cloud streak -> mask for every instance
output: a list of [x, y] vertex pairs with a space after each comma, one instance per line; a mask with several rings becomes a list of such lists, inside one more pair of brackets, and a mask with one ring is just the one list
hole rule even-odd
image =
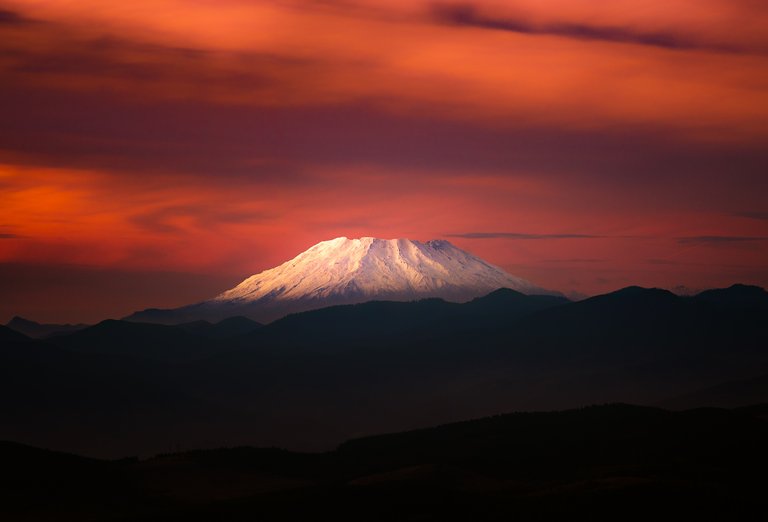
[[517, 233], [507, 232], [466, 232], [468, 233], [448, 234], [446, 237], [470, 239], [502, 239], [525, 240], [539, 240], [562, 239], [597, 239], [607, 237], [597, 235], [568, 233], [546, 234]]
[[8, 26], [28, 24], [35, 22], [32, 19], [25, 17], [17, 12], [9, 10], [4, 9], [0, 7], [0, 25], [10, 25]]
[[[650, 11], [662, 17], [661, 26], [646, 18], [635, 22], [615, 9], [591, 24], [594, 7], [584, 3], [580, 14], [572, 2], [559, 2], [548, 8], [539, 3], [515, 2], [522, 14], [495, 11], [500, 5], [485, 2], [452, 4], [413, 3], [364, 1], [353, 3], [372, 8], [346, 10], [291, 2], [165, 2], [163, 10], [149, 0], [136, 0], [130, 10], [105, 7], [101, 2], [12, 2], [16, 15], [6, 17], [41, 20], [34, 24], [5, 23], [0, 28], [3, 56], [0, 67], [5, 82], [22, 90], [36, 85], [61, 91], [109, 93], [120, 98], [162, 102], [186, 101], [227, 106], [280, 107], [332, 107], [345, 104], [374, 107], [382, 111], [493, 125], [545, 125], [563, 128], [611, 128], [623, 125], [669, 128], [687, 137], [745, 134], [763, 137], [768, 110], [761, 71], [766, 69], [765, 56], [731, 56], [726, 53], [698, 53], [699, 48], [719, 51], [768, 47], [768, 43], [754, 27], [737, 33], [736, 40], [722, 40], [721, 35], [733, 35], [732, 23], [717, 25], [721, 8], [706, 10], [707, 18], [695, 19], [674, 33], [679, 14], [664, 21], [666, 10], [656, 3]], [[499, 38], [495, 31], [464, 31], [468, 26], [509, 32], [508, 38]], [[698, 34], [697, 29], [715, 24], [717, 35]], [[638, 49], [617, 48], [616, 43], [638, 43]], [[758, 17], [757, 29], [766, 22]]]
[[687, 50], [701, 49], [720, 52], [739, 53], [750, 51], [739, 46], [702, 41], [677, 33], [643, 31], [625, 27], [593, 25], [571, 22], [543, 22], [535, 23], [523, 18], [502, 17], [483, 14], [474, 4], [467, 3], [447, 4], [438, 3], [432, 6], [432, 13], [435, 20], [440, 23], [456, 26], [481, 28], [530, 35], [543, 35], [563, 37], [581, 40], [593, 40], [606, 42], [642, 45], [666, 49]]
[[678, 243], [683, 244], [699, 244], [722, 245], [768, 241], [768, 237], [758, 236], [726, 236], [715, 235], [711, 236], [695, 236], [681, 237], [677, 238]]
[[226, 207], [219, 207], [202, 203], [193, 205], [164, 206], [140, 213], [130, 218], [130, 222], [151, 233], [174, 235], [182, 232], [186, 229], [214, 229], [233, 224], [242, 224], [246, 225], [264, 221], [270, 217], [267, 213], [257, 210], [231, 210]]

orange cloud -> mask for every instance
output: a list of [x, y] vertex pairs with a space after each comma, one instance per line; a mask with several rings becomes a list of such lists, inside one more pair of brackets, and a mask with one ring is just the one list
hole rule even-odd
[[766, 171], [768, 122], [768, 15], [756, 0], [590, 1], [586, 0], [446, 1], [378, 0], [343, 1], [141, 0], [116, 5], [100, 1], [0, 0], [0, 263], [77, 264], [120, 270], [164, 270], [246, 275], [278, 264], [318, 241], [341, 235], [428, 239], [453, 235], [455, 243], [544, 286], [590, 293], [629, 284], [707, 286], [741, 281], [767, 284]]
[[233, 234], [246, 222], [253, 233], [270, 220], [268, 199], [253, 192], [243, 197], [241, 190], [192, 183], [172, 176], [158, 176], [152, 180], [110, 175], [100, 172], [42, 168], [24, 168], [5, 165], [0, 168], [0, 194], [4, 203], [0, 216], [0, 221], [11, 236], [0, 244], [0, 262], [45, 262], [160, 269], [180, 267], [190, 270], [210, 267], [232, 253]]
[[585, 1], [436, 3], [432, 2], [370, 2], [346, 3], [137, 1], [123, 7], [85, 0], [77, 2], [5, 2], [22, 16], [40, 23], [5, 24], [5, 46], [11, 48], [0, 68], [9, 81], [85, 90], [109, 90], [125, 96], [199, 100], [217, 103], [284, 106], [371, 103], [385, 110], [417, 112], [502, 125], [546, 124], [581, 128], [638, 125], [660, 126], [695, 137], [721, 138], [724, 133], [754, 140], [766, 138], [768, 113], [768, 16], [763, 16], [746, 1], [615, 2], [610, 7]]
[[[139, 179], [100, 172], [5, 166], [0, 169], [0, 195], [5, 203], [0, 216], [6, 238], [0, 240], [0, 262], [68, 263], [136, 269], [211, 271], [245, 274], [273, 266], [320, 240], [343, 235], [352, 236], [409, 237], [425, 239], [456, 235], [454, 241], [502, 265], [539, 264], [532, 274], [538, 279], [551, 279], [539, 261], [561, 257], [565, 245], [569, 258], [600, 258], [625, 268], [638, 263], [636, 245], [641, 245], [647, 259], [663, 259], [674, 255], [676, 262], [691, 261], [707, 250], [711, 262], [725, 262], [734, 252], [715, 242], [685, 242], [679, 238], [713, 236], [759, 236], [765, 232], [764, 222], [741, 216], [704, 215], [671, 208], [640, 216], [641, 203], [623, 202], [623, 210], [595, 205], [587, 198], [603, 199], [606, 193], [596, 189], [573, 197], [578, 188], [557, 183], [523, 173], [513, 178], [492, 171], [481, 174], [454, 172], [389, 171], [362, 166], [345, 170], [317, 171], [308, 174], [301, 187], [256, 180], [232, 184], [170, 175]], [[741, 261], [752, 267], [768, 261], [765, 249], [757, 242], [730, 245], [741, 249]]]

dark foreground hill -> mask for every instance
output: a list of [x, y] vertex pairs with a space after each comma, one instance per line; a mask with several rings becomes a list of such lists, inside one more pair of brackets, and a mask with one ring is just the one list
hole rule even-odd
[[678, 412], [624, 405], [609, 405], [561, 412], [517, 413], [408, 432], [352, 440], [327, 453], [311, 454], [246, 447], [168, 454], [144, 460], [101, 461], [46, 451], [11, 443], [0, 443], [3, 473], [0, 477], [0, 519], [7, 521], [126, 520], [186, 521], [305, 520], [474, 520], [743, 520], [762, 510], [768, 480], [764, 472], [768, 463], [768, 406], [732, 410], [706, 409]]
[[[693, 407], [717, 404], [737, 406], [761, 400], [760, 378], [768, 374], [768, 294], [760, 288], [738, 286], [685, 298], [657, 289], [631, 288], [575, 303], [553, 296], [528, 296], [506, 289], [462, 305], [435, 299], [412, 302], [369, 302], [292, 315], [263, 327], [237, 319], [216, 327], [203, 322], [170, 326], [107, 321], [78, 332], [41, 341], [0, 328], [0, 438], [96, 457], [150, 455], [173, 448], [201, 448], [234, 445], [278, 446], [298, 450], [324, 451], [351, 437], [404, 430], [513, 411], [564, 409], [609, 402]], [[727, 401], [718, 402], [718, 393], [728, 393]], [[755, 386], [725, 385], [753, 381]]]

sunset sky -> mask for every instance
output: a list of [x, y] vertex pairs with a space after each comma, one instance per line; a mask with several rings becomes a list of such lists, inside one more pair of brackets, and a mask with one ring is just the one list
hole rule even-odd
[[768, 4], [763, 0], [483, 0], [456, 2], [408, 0], [133, 0], [129, 2], [38, 0], [0, 0], [0, 322], [18, 314], [40, 321], [95, 321], [154, 306], [177, 306], [210, 297], [248, 276], [283, 262], [318, 242], [338, 236], [427, 239], [445, 238], [518, 276], [569, 295], [592, 295], [632, 285], [701, 289], [740, 282], [768, 286]]

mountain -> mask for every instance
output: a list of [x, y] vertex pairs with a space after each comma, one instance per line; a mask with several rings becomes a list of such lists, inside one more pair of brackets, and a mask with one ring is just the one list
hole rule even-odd
[[242, 315], [261, 322], [268, 322], [292, 313], [341, 304], [352, 304], [375, 300], [407, 301], [436, 297], [457, 302], [464, 302], [501, 288], [509, 288], [527, 294], [556, 294], [515, 276], [443, 240], [432, 240], [424, 243], [407, 239], [386, 240], [367, 237], [356, 239], [341, 237], [319, 243], [282, 265], [251, 276], [235, 287], [207, 301], [172, 310], [150, 309], [135, 313], [125, 319], [133, 321], [173, 324], [203, 319], [213, 321], [237, 315]]
[[14, 316], [5, 326], [32, 338], [43, 338], [53, 335], [75, 332], [89, 326], [85, 324], [44, 324], [33, 321], [18, 316]]

